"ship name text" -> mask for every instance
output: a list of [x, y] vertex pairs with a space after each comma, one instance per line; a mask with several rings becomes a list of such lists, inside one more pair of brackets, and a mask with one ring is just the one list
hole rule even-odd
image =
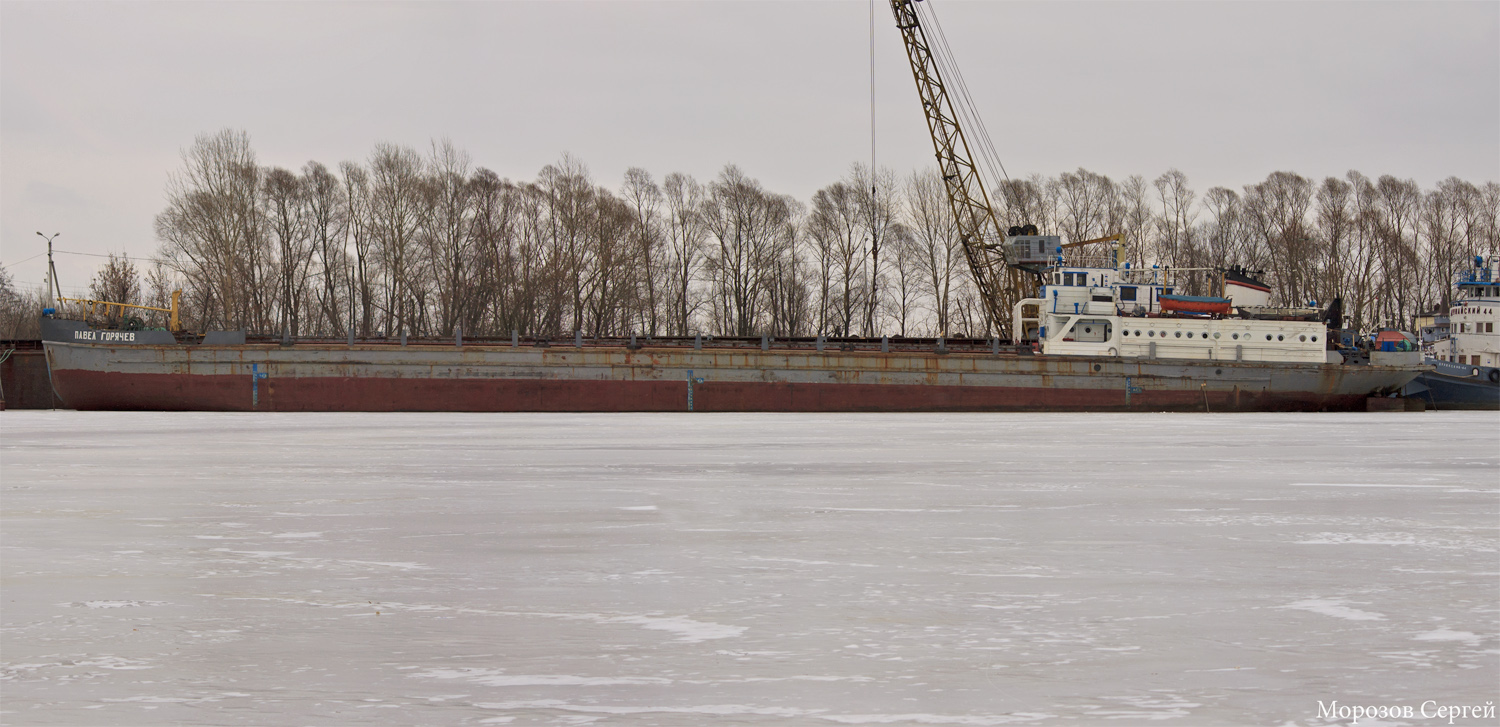
[[131, 342], [135, 342], [135, 332], [117, 331], [76, 330], [73, 333], [74, 340], [109, 342], [110, 341]]

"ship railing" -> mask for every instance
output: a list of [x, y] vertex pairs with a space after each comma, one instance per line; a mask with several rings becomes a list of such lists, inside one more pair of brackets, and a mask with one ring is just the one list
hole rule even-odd
[[747, 336], [617, 336], [597, 337], [565, 335], [561, 336], [473, 336], [465, 333], [460, 341], [457, 337], [409, 336], [405, 337], [387, 335], [346, 337], [324, 336], [247, 335], [246, 344], [291, 347], [310, 345], [343, 347], [351, 343], [361, 347], [436, 346], [491, 349], [528, 348], [546, 348], [559, 350], [617, 348], [630, 349], [685, 349], [784, 352], [820, 352], [831, 354], [846, 352], [927, 352], [973, 354], [1024, 354], [1032, 352], [1029, 343], [1017, 346], [1004, 339], [971, 337], [825, 337]]
[[1460, 271], [1458, 278], [1458, 284], [1485, 284], [1496, 282], [1490, 268], [1487, 267], [1483, 268], [1473, 268]]
[[57, 300], [62, 304], [74, 304], [84, 311], [85, 318], [92, 318], [97, 314], [106, 317], [118, 316], [123, 319], [129, 311], [139, 310], [169, 314], [169, 330], [174, 332], [182, 330], [179, 303], [182, 290], [174, 290], [171, 294], [170, 307], [166, 308], [91, 299], [73, 298], [58, 296]]

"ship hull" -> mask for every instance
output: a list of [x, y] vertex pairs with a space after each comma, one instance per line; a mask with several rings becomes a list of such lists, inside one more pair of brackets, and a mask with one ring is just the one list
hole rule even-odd
[[1470, 366], [1428, 359], [1428, 363], [1434, 366], [1435, 370], [1423, 372], [1404, 389], [1405, 396], [1423, 401], [1432, 408], [1439, 410], [1500, 410], [1500, 375], [1495, 374], [1496, 367]]
[[47, 354], [55, 389], [70, 408], [91, 410], [374, 411], [680, 411], [925, 412], [948, 411], [1229, 411], [1364, 410], [1367, 398], [1396, 391], [1418, 374], [1416, 367], [1255, 363], [973, 353], [764, 351], [625, 347], [540, 348], [366, 345], [118, 346], [47, 342]]

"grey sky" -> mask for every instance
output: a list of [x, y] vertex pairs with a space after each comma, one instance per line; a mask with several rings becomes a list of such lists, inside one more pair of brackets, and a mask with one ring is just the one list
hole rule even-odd
[[[870, 157], [869, 1], [838, 2], [94, 3], [4, 1], [0, 6], [0, 259], [23, 286], [40, 284], [45, 258], [15, 264], [45, 250], [34, 231], [61, 232], [60, 249], [148, 256], [156, 247], [151, 221], [163, 206], [165, 182], [196, 135], [229, 127], [247, 130], [262, 164], [299, 169], [306, 161], [364, 160], [377, 140], [426, 149], [432, 139], [446, 137], [502, 176], [527, 181], [567, 151], [588, 165], [596, 183], [617, 188], [627, 166], [710, 179], [732, 161], [772, 190], [803, 199]], [[1054, 174], [1083, 167], [1117, 178], [1181, 168], [1199, 193], [1217, 184], [1237, 189], [1282, 168], [1316, 178], [1348, 171], [1413, 178], [1425, 187], [1452, 175], [1475, 182], [1500, 181], [1500, 2], [943, 2], [932, 0], [1002, 160], [1013, 175]], [[931, 163], [931, 150], [901, 43], [885, 0], [875, 2], [877, 162], [902, 174]], [[99, 259], [59, 256], [64, 288], [84, 288]]]

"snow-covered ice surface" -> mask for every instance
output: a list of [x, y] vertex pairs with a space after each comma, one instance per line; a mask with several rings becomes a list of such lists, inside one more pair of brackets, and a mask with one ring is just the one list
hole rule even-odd
[[1325, 725], [1317, 704], [1480, 705], [1500, 699], [1500, 423], [1495, 413], [1327, 415], [603, 415], [74, 413], [0, 412], [0, 622], [0, 722], [61, 725], [502, 724], [1185, 724]]

